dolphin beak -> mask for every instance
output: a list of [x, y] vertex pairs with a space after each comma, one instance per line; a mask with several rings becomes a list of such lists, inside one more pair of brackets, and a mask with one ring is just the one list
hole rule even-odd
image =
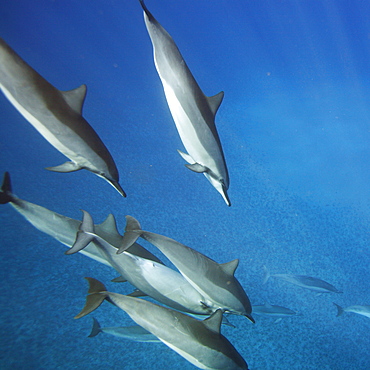
[[126, 197], [126, 194], [118, 182], [118, 181], [113, 180], [106, 178], [105, 179], [123, 196], [124, 197]]

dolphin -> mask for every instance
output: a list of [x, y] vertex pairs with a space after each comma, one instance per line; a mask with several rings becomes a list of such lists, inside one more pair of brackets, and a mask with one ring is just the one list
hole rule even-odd
[[271, 275], [265, 265], [264, 268], [264, 274], [263, 285], [268, 281], [270, 277], [275, 277], [293, 284], [319, 293], [343, 293], [329, 283], [320, 279], [313, 277], [303, 275], [281, 274], [277, 274]]
[[189, 313], [208, 315], [214, 310], [205, 303], [206, 299], [178, 272], [162, 264], [125, 252], [121, 254], [117, 254], [117, 248], [113, 247], [101, 237], [94, 233], [94, 223], [89, 213], [83, 210], [83, 220], [75, 242], [71, 249], [67, 250], [66, 254], [72, 254], [82, 249], [91, 242], [96, 246], [120, 275], [134, 286], [141, 292], [172, 308]]
[[341, 316], [344, 312], [350, 312], [365, 316], [366, 317], [370, 318], [370, 305], [355, 305], [344, 308], [335, 303], [334, 304], [337, 308], [337, 317]]
[[158, 248], [175, 266], [185, 278], [194, 288], [200, 292], [205, 299], [203, 302], [207, 307], [212, 307], [214, 311], [221, 309], [225, 312], [246, 316], [250, 321], [255, 322], [251, 315], [252, 309], [249, 298], [237, 279], [235, 278], [234, 274], [239, 262], [237, 259], [227, 263], [220, 264], [193, 249], [182, 244], [170, 238], [157, 234], [142, 230], [138, 221], [131, 216], [126, 216], [127, 223], [121, 246], [118, 253], [122, 252], [140, 237], [146, 240]]
[[46, 169], [57, 172], [72, 172], [82, 169], [86, 169], [103, 178], [115, 188], [123, 196], [127, 196], [119, 184], [119, 174], [112, 156], [96, 132], [82, 116], [82, 109], [86, 94], [86, 85], [82, 85], [74, 90], [66, 91], [61, 91], [57, 89], [42, 77], [17, 54], [11, 48], [4, 40], [0, 38], [0, 88], [4, 94], [13, 105], [34, 128], [53, 146], [70, 160], [63, 164], [55, 167], [50, 167]]
[[[41, 206], [32, 203], [19, 198], [12, 193], [11, 179], [9, 173], [5, 171], [2, 185], [0, 191], [0, 204], [4, 204], [8, 203], [20, 214], [38, 230], [51, 236], [68, 247], [72, 247], [75, 241], [76, 235], [80, 227], [81, 221], [77, 220], [61, 215]], [[114, 216], [111, 213], [104, 222], [99, 225], [95, 225], [95, 229], [98, 235], [102, 237], [117, 248], [121, 245], [122, 237], [118, 232]], [[94, 244], [90, 243], [81, 253], [99, 262], [111, 267], [111, 265]], [[144, 258], [150, 259], [158, 263], [162, 263], [158, 258], [135, 242], [128, 252], [135, 254]]]
[[263, 305], [252, 305], [252, 309], [254, 314], [266, 316], [271, 316], [279, 319], [280, 318], [284, 317], [293, 316], [297, 314], [296, 312], [287, 308], [281, 306], [275, 305], [271, 305], [266, 303]]
[[221, 334], [220, 329], [222, 318], [222, 311], [218, 310], [205, 320], [201, 321], [180, 312], [172, 310], [138, 298], [129, 297], [124, 295], [108, 292], [103, 284], [92, 278], [86, 278], [89, 282], [90, 286], [85, 307], [75, 318], [79, 318], [84, 316], [99, 306], [105, 298], [127, 313], [135, 323], [139, 325], [154, 335], [165, 344], [195, 366], [202, 369], [227, 369], [231, 370], [248, 369], [247, 363], [228, 340]]
[[144, 12], [144, 19], [153, 47], [155, 65], [163, 86], [167, 102], [181, 139], [187, 153], [179, 151], [184, 160], [188, 162], [187, 167], [197, 173], [203, 173], [210, 182], [222, 196], [228, 206], [231, 205], [227, 192], [229, 185], [229, 176], [220, 140], [215, 125], [215, 116], [224, 96], [223, 91], [212, 97], [205, 96], [190, 71], [173, 39], [148, 10], [143, 0], [139, 0]]
[[91, 332], [87, 337], [94, 337], [100, 333], [104, 333], [112, 335], [118, 337], [138, 342], [160, 342], [160, 340], [152, 334], [140, 326], [139, 325], [126, 327], [101, 327], [98, 321], [93, 317], [93, 326]]

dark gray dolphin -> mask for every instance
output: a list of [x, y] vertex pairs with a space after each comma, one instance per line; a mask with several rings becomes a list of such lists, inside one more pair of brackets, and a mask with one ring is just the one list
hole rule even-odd
[[90, 286], [85, 307], [75, 318], [79, 318], [84, 316], [98, 307], [105, 298], [127, 313], [135, 323], [139, 325], [154, 335], [165, 344], [195, 366], [202, 369], [224, 369], [233, 370], [248, 369], [246, 362], [229, 341], [221, 334], [220, 329], [222, 318], [222, 311], [218, 310], [211, 316], [203, 321], [198, 320], [185, 314], [155, 304], [144, 300], [106, 291], [105, 286], [95, 279], [90, 278], [86, 278], [89, 282]]
[[[10, 174], [6, 171], [0, 191], [0, 204], [5, 204], [9, 203], [12, 207], [37, 229], [51, 236], [63, 244], [71, 248], [75, 241], [77, 233], [82, 222], [59, 214], [48, 209], [30, 202], [20, 199], [12, 193]], [[117, 249], [121, 246], [122, 238], [117, 229], [116, 222], [114, 217], [111, 213], [104, 222], [95, 226], [96, 233], [107, 241]], [[79, 252], [97, 261], [112, 267], [111, 265], [93, 242], [84, 249]], [[136, 242], [128, 252], [135, 254], [144, 258], [150, 259], [156, 262], [161, 263], [159, 259]]]
[[52, 171], [61, 172], [72, 172], [82, 169], [86, 169], [105, 179], [122, 195], [126, 196], [119, 183], [119, 176], [114, 160], [106, 147], [96, 132], [82, 116], [82, 109], [86, 94], [86, 86], [82, 85], [72, 91], [61, 91], [57, 89], [42, 77], [17, 54], [0, 37], [0, 88], [8, 99], [14, 106], [35, 128], [45, 139], [59, 151], [71, 160], [59, 166], [46, 168]]
[[180, 155], [188, 162], [187, 167], [196, 172], [205, 174], [205, 176], [223, 197], [227, 205], [231, 205], [227, 192], [229, 185], [229, 177], [221, 144], [215, 125], [215, 116], [223, 98], [223, 92], [211, 97], [205, 96], [194, 78], [172, 38], [168, 33], [158, 22], [148, 10], [143, 0], [139, 0], [144, 11], [144, 17], [147, 29], [153, 45], [155, 66], [162, 82], [167, 102], [181, 139], [188, 154], [179, 151]]
[[252, 308], [248, 297], [238, 280], [235, 278], [234, 274], [239, 262], [237, 259], [227, 263], [220, 264], [193, 249], [167, 237], [142, 230], [138, 221], [131, 216], [126, 216], [127, 222], [121, 246], [118, 253], [122, 252], [140, 237], [148, 241], [158, 248], [175, 266], [190, 284], [201, 293], [205, 300], [203, 302], [207, 307], [211, 307], [214, 311], [220, 308], [224, 311], [239, 315], [243, 315], [253, 322], [255, 321], [251, 315]]
[[303, 275], [281, 274], [277, 274], [271, 275], [265, 265], [264, 268], [264, 277], [263, 282], [264, 284], [268, 281], [270, 277], [275, 277], [293, 284], [319, 293], [343, 293], [340, 291], [331, 284], [318, 278]]

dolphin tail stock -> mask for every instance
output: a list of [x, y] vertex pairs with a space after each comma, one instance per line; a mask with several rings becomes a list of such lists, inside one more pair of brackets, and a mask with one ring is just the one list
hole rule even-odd
[[0, 194], [0, 204], [5, 204], [13, 201], [14, 197], [13, 198], [11, 183], [10, 176], [9, 172], [5, 172], [3, 178], [2, 187], [1, 185]]
[[271, 276], [269, 271], [265, 265], [263, 266], [264, 274], [262, 284], [266, 284], [269, 279]]
[[143, 231], [139, 222], [134, 217], [127, 215], [126, 218], [126, 223], [125, 232], [123, 236], [121, 244], [117, 252], [117, 254], [118, 254], [122, 253], [133, 245], [140, 236]]
[[343, 306], [342, 308], [340, 305], [339, 305], [333, 302], [334, 306], [335, 305], [337, 309], [337, 313], [336, 317], [337, 317], [341, 316], [344, 312]]
[[93, 318], [93, 325], [90, 334], [87, 336], [91, 338], [96, 336], [102, 331], [101, 328], [101, 327], [97, 319]]
[[107, 290], [103, 283], [102, 283], [96, 279], [88, 277], [85, 277], [89, 284], [88, 294], [86, 298], [86, 302], [84, 307], [79, 314], [74, 317], [76, 319], [83, 317], [90, 313], [99, 307], [104, 300], [107, 299], [108, 295]]

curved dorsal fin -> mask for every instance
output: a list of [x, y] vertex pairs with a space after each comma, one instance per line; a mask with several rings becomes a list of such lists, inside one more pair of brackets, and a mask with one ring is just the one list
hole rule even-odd
[[77, 113], [81, 115], [82, 115], [82, 110], [84, 102], [86, 95], [87, 88], [85, 84], [82, 85], [72, 90], [66, 91], [61, 91], [62, 94], [65, 100], [70, 107]]
[[221, 104], [224, 96], [224, 92], [222, 90], [221, 92], [213, 96], [207, 98], [210, 108], [214, 115], [215, 116], [219, 107]]
[[223, 271], [227, 274], [231, 276], [234, 276], [235, 271], [238, 266], [239, 262], [239, 260], [237, 259], [234, 260], [220, 265]]
[[213, 313], [210, 317], [204, 320], [203, 319], [203, 324], [209, 329], [213, 331], [213, 332], [220, 333], [220, 329], [222, 321], [223, 315], [222, 311], [223, 310], [219, 309]]

